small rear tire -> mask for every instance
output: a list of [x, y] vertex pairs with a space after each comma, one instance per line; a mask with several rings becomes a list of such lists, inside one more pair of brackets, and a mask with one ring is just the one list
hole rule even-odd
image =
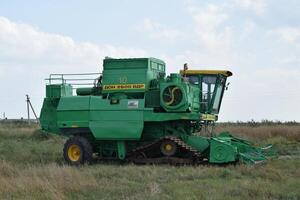
[[78, 165], [87, 164], [91, 162], [93, 153], [92, 147], [88, 140], [86, 138], [79, 136], [75, 136], [70, 138], [69, 138], [64, 145], [63, 154], [65, 160], [68, 164], [73, 165]]

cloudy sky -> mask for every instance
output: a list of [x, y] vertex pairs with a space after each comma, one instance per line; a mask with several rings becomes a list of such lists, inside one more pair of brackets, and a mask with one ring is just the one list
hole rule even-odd
[[51, 73], [102, 72], [102, 60], [105, 56], [116, 57], [157, 57], [166, 61], [168, 73], [177, 72], [186, 61], [192, 69], [228, 69], [234, 72], [229, 89], [225, 95], [220, 115], [220, 121], [252, 120], [300, 120], [300, 0], [229, 0], [225, 1], [175, 0], [154, 0], [150, 1], [140, 0], [99, 1], [51, 0], [47, 1], [29, 0], [23, 1], [11, 0], [0, 2], [0, 89], [1, 93], [0, 106], [0, 113], [5, 112], [8, 118], [15, 118], [26, 117], [25, 94], [29, 94], [34, 106], [39, 113], [45, 93], [44, 88], [45, 83], [44, 79]]

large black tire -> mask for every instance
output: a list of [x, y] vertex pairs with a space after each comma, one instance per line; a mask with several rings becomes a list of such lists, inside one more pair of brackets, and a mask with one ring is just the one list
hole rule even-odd
[[92, 147], [88, 140], [86, 138], [79, 136], [75, 136], [70, 138], [69, 138], [64, 145], [63, 154], [65, 160], [68, 164], [73, 165], [78, 165], [87, 164], [91, 162], [93, 153]]

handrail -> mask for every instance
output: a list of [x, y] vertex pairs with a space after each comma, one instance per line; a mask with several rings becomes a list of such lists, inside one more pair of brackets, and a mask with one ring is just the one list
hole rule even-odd
[[[50, 84], [54, 84], [53, 82], [55, 81], [59, 81], [56, 84], [69, 84], [73, 86], [78, 86], [82, 85], [91, 86], [95, 86], [97, 81], [100, 77], [103, 74], [101, 73], [76, 73], [72, 74], [68, 73], [69, 74], [50, 74], [49, 78], [44, 79], [49, 82], [47, 83]], [[77, 89], [75, 88], [73, 87], [73, 89]]]
[[65, 74], [50, 74], [50, 76], [53, 75], [64, 75], [68, 76], [79, 75], [98, 75], [103, 73], [67, 73]]

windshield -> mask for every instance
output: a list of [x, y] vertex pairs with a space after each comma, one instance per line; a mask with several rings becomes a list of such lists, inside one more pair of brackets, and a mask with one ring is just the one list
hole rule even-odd
[[202, 78], [201, 85], [202, 92], [201, 103], [201, 112], [206, 113], [218, 114], [219, 112], [220, 107], [222, 99], [224, 89], [226, 78], [222, 76], [216, 75], [202, 75], [201, 78]]
[[221, 75], [212, 75], [208, 74], [208, 75], [199, 74], [197, 75], [190, 75], [186, 77], [188, 81], [190, 84], [198, 86], [201, 90], [200, 97], [201, 113], [205, 113], [218, 114], [219, 112], [220, 107], [224, 90], [226, 79], [227, 78]]

